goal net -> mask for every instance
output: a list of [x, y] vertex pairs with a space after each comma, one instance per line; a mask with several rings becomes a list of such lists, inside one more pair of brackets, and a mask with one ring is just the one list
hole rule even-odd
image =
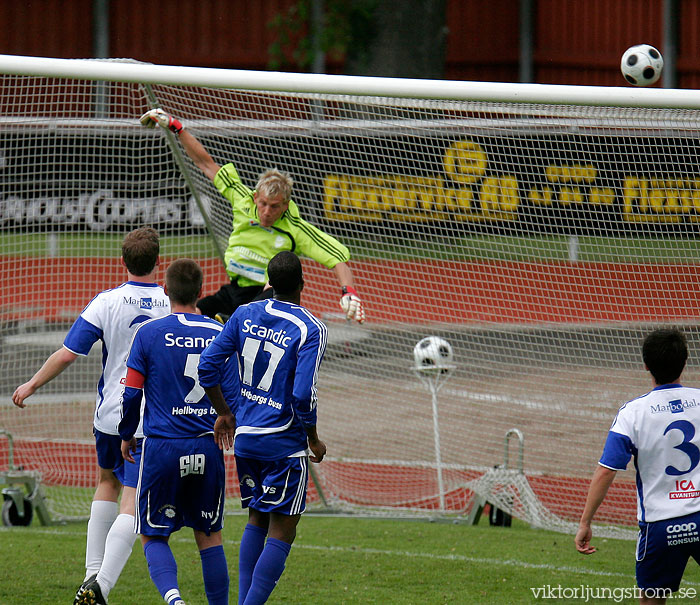
[[[640, 359], [641, 339], [652, 327], [682, 326], [695, 352], [698, 335], [700, 185], [698, 147], [700, 115], [679, 91], [609, 89], [433, 82], [416, 86], [415, 99], [393, 80], [260, 73], [256, 91], [244, 72], [187, 68], [162, 74], [156, 67], [136, 63], [46, 60], [40, 65], [58, 63], [67, 73], [9, 68], [0, 56], [2, 111], [0, 118], [0, 265], [6, 285], [0, 311], [0, 427], [14, 436], [14, 465], [40, 471], [53, 516], [87, 516], [96, 476], [91, 421], [102, 356], [97, 349], [32, 396], [23, 411], [11, 405], [11, 395], [61, 343], [67, 329], [93, 295], [126, 279], [119, 260], [121, 238], [131, 228], [150, 224], [161, 232], [164, 263], [181, 256], [197, 258], [205, 269], [205, 293], [212, 293], [227, 280], [221, 257], [228, 243], [231, 208], [186, 156], [171, 132], [141, 128], [137, 117], [156, 105], [179, 117], [219, 163], [234, 162], [244, 182], [253, 188], [260, 171], [273, 166], [292, 173], [302, 216], [348, 245], [357, 288], [366, 306], [366, 325], [346, 324], [338, 306], [340, 290], [332, 272], [306, 259], [303, 303], [329, 325], [329, 344], [319, 383], [319, 433], [328, 446], [328, 458], [316, 468], [310, 499], [317, 506], [394, 515], [466, 515], [478, 497], [536, 525], [569, 530], [579, 517], [589, 482], [617, 407], [651, 386]], [[426, 335], [442, 338], [452, 347], [454, 367], [435, 390], [414, 371], [413, 346]], [[597, 519], [614, 526], [629, 527], [636, 523], [633, 469], [620, 474]], [[237, 486], [230, 457], [229, 511], [237, 508]], [[700, 379], [694, 352], [685, 379], [690, 385]], [[8, 466], [8, 449], [0, 435], [0, 470]]]

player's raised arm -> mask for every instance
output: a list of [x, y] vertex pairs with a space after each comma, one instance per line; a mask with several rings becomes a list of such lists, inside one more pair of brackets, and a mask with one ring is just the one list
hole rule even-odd
[[149, 128], [153, 128], [157, 124], [163, 128], [167, 129], [174, 133], [179, 138], [180, 142], [188, 155], [195, 164], [212, 182], [220, 168], [196, 137], [187, 131], [178, 119], [159, 108], [150, 110], [142, 115], [140, 119], [141, 124]]

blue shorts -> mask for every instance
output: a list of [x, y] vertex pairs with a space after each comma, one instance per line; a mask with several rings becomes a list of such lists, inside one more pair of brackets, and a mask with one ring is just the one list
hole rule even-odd
[[243, 508], [249, 507], [261, 512], [273, 512], [288, 515], [296, 515], [304, 512], [308, 485], [308, 456], [293, 457], [270, 461], [261, 460], [241, 457], [236, 455], [237, 472], [240, 484], [241, 502]]
[[639, 523], [640, 530], [637, 545], [637, 556], [636, 573], [638, 586], [643, 589], [648, 588], [668, 588], [674, 592], [678, 590], [687, 562], [691, 556], [700, 565], [700, 512], [685, 516], [661, 521], [646, 523]]
[[215, 443], [212, 433], [199, 437], [171, 438], [146, 437], [143, 441], [136, 505], [137, 533], [148, 536], [168, 536], [185, 526], [208, 534], [222, 530], [223, 525], [225, 482], [225, 471], [223, 453]]
[[93, 431], [96, 442], [96, 448], [98, 464], [100, 468], [111, 470], [122, 485], [135, 488], [137, 486], [141, 452], [141, 440], [138, 439], [137, 450], [133, 455], [136, 463], [127, 462], [122, 458], [121, 447], [122, 439], [117, 435], [111, 435], [102, 432], [93, 427]]

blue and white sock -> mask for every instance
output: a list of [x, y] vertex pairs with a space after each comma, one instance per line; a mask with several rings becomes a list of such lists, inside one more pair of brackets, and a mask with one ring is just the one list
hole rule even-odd
[[284, 570], [287, 557], [291, 549], [291, 544], [272, 538], [268, 538], [262, 553], [259, 558], [254, 570], [251, 584], [243, 605], [261, 605], [266, 602], [276, 585]]
[[180, 599], [180, 595], [177, 578], [177, 565], [171, 550], [167, 542], [163, 539], [156, 538], [148, 541], [144, 546], [144, 553], [148, 566], [149, 574], [156, 587], [166, 602], [170, 604]]
[[242, 535], [239, 551], [239, 577], [238, 581], [239, 589], [238, 604], [242, 605], [244, 602], [252, 581], [253, 572], [260, 556], [263, 551], [267, 534], [266, 530], [262, 528], [251, 524], [247, 524]]

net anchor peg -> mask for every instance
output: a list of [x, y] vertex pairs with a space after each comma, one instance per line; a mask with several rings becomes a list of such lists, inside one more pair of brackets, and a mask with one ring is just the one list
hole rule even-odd
[[518, 428], [511, 428], [506, 432], [504, 442], [504, 459], [503, 468], [507, 470], [509, 467], [509, 447], [510, 437], [514, 435], [517, 436], [519, 444], [518, 447], [518, 466], [517, 470], [523, 474], [524, 436], [523, 434]]
[[[517, 471], [518, 474], [523, 475], [524, 437], [523, 432], [516, 428], [511, 428], [506, 433], [504, 439], [504, 459], [502, 465], [497, 465], [493, 471], [488, 472], [492, 473], [500, 471]], [[475, 493], [473, 503], [467, 517], [467, 523], [473, 525], [477, 524], [486, 505], [489, 504], [490, 508], [489, 515], [489, 524], [495, 526], [510, 527], [512, 522], [512, 515], [504, 510], [498, 508], [484, 497]], [[509, 452], [510, 439], [513, 435], [518, 438], [518, 456], [517, 469], [510, 469], [509, 464], [510, 457]]]

